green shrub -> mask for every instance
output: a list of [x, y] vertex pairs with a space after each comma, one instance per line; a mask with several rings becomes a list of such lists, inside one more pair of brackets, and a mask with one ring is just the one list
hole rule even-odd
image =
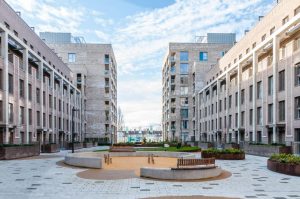
[[282, 163], [296, 164], [300, 164], [300, 156], [298, 156], [290, 154], [273, 154], [270, 158], [270, 160], [276, 161]]
[[258, 143], [251, 142], [248, 144], [253, 145], [258, 145], [271, 146], [287, 146], [285, 144], [275, 143], [270, 144]]
[[0, 147], [12, 147], [25, 146], [32, 146], [35, 144], [0, 144]]
[[214, 154], [242, 154], [245, 152], [239, 149], [230, 148], [228, 149], [222, 149], [210, 148], [202, 151], [207, 153]]

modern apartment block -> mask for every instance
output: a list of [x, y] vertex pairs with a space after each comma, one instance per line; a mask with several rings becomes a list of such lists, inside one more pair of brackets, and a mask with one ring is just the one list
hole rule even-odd
[[163, 87], [162, 94], [162, 113], [163, 111], [162, 124], [163, 136], [165, 140], [173, 141], [174, 140], [181, 141], [194, 140], [198, 132], [196, 124], [197, 117], [196, 114], [196, 108], [197, 101], [195, 93], [205, 86], [205, 77], [207, 72], [216, 64], [218, 59], [220, 58], [231, 48], [235, 41], [235, 34], [229, 33], [210, 33], [205, 37], [199, 37], [199, 42], [191, 43], [170, 43], [168, 49], [166, 57], [164, 61], [162, 72], [162, 83]]
[[84, 129], [86, 133], [84, 137], [88, 141], [109, 142], [116, 140], [117, 132], [117, 65], [111, 44], [89, 44], [85, 43], [83, 38], [76, 37], [72, 37], [70, 33], [40, 33], [41, 37], [70, 68], [73, 71], [76, 85], [84, 97], [82, 99], [82, 104], [84, 115]]
[[200, 134], [199, 141], [211, 141], [219, 144], [224, 143], [236, 142], [240, 143], [244, 142], [267, 143], [282, 143], [295, 146], [296, 153], [299, 153], [300, 135], [300, 13], [300, 0], [282, 0], [264, 17], [257, 23], [253, 29], [249, 32], [220, 59], [218, 65], [207, 72], [206, 79], [206, 86], [198, 92], [199, 101], [197, 114], [199, 118], [198, 123]]
[[0, 143], [29, 143], [37, 141], [41, 143], [60, 143], [62, 147], [66, 142], [71, 141], [71, 112], [73, 108], [77, 109], [74, 118], [74, 123], [76, 140], [80, 142], [83, 132], [81, 126], [81, 106], [80, 102], [82, 96], [80, 91], [73, 82], [72, 72], [68, 66], [62, 62], [59, 58], [20, 17], [20, 13], [16, 13], [4, 0], [0, 0], [0, 49], [1, 53], [0, 58]]

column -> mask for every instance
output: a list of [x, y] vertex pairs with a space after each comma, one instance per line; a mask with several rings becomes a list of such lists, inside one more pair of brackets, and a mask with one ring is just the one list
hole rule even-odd
[[3, 89], [3, 116], [4, 122], [6, 126], [3, 133], [4, 133], [4, 137], [5, 136], [3, 140], [6, 143], [10, 142], [9, 141], [9, 134], [7, 126], [9, 122], [8, 107], [8, 36], [7, 32], [2, 32], [1, 35], [1, 55], [3, 59], [4, 64], [3, 71], [3, 83], [2, 81]]
[[229, 89], [230, 79], [229, 70], [226, 74], [226, 92], [225, 90], [226, 94], [225, 97], [226, 95], [226, 123], [225, 130], [226, 128], [224, 139], [225, 137], [225, 142], [226, 144], [228, 134], [229, 134], [228, 128], [229, 122]]
[[[61, 125], [61, 129], [63, 132], [63, 137], [65, 136], [64, 125], [64, 105], [63, 107], [64, 101], [63, 91], [64, 87], [63, 83], [63, 78], [61, 78], [60, 83], [60, 94], [61, 98], [60, 100], [61, 104], [59, 106], [61, 107], [60, 111], [61, 121], [60, 120]], [[63, 141], [65, 141], [64, 139]]]
[[272, 128], [273, 133], [273, 137], [272, 139], [273, 143], [276, 143], [277, 141], [277, 126], [276, 128], [277, 120], [277, 116], [278, 108], [277, 97], [278, 91], [277, 87], [278, 83], [278, 68], [279, 50], [279, 40], [275, 35], [273, 38], [273, 64], [272, 68], [273, 78], [273, 130]]
[[39, 77], [41, 82], [40, 93], [40, 103], [41, 107], [40, 120], [41, 124], [40, 122], [42, 129], [41, 127], [42, 131], [42, 142], [44, 143], [46, 142], [46, 138], [47, 136], [44, 137], [44, 122], [43, 124], [44, 117], [43, 119], [44, 108], [43, 103], [44, 105], [43, 93], [44, 89], [43, 74], [43, 61], [39, 62]]
[[238, 114], [238, 136], [239, 137], [235, 138], [238, 144], [240, 141], [240, 136], [241, 120], [241, 110], [240, 112], [241, 108], [241, 87], [240, 89], [241, 85], [241, 71], [240, 67], [241, 67], [239, 63], [237, 67], [238, 71], [237, 77], [238, 87], [238, 104], [237, 108]]
[[69, 82], [67, 88], [68, 104], [67, 108], [68, 110], [68, 128], [69, 126], [68, 131], [69, 142], [70, 140], [70, 136], [72, 132], [71, 131], [72, 127], [71, 120], [72, 111], [71, 106], [71, 92], [70, 85]]
[[25, 137], [25, 143], [29, 143], [29, 119], [28, 102], [28, 49], [25, 48], [23, 51], [23, 66], [25, 69], [25, 82], [24, 80], [25, 96], [24, 102], [25, 100], [25, 108], [24, 106], [25, 112], [25, 133], [24, 131]]
[[57, 142], [58, 136], [60, 135], [56, 135], [56, 141], [55, 139], [55, 135], [53, 135], [57, 133], [55, 131], [54, 121], [54, 117], [55, 113], [54, 108], [54, 70], [52, 70], [50, 78], [51, 78], [52, 95], [51, 107], [52, 111], [51, 109], [52, 115], [51, 113], [52, 117], [51, 119], [52, 121], [52, 138], [53, 142]]
[[253, 99], [252, 98], [253, 106], [253, 117], [253, 135], [252, 133], [253, 138], [252, 139], [254, 143], [256, 140], [256, 121], [257, 113], [256, 100], [257, 96], [256, 98], [257, 89], [256, 74], [257, 65], [258, 61], [258, 57], [256, 52], [253, 52], [253, 68], [252, 73], [253, 81], [253, 89], [252, 93]]

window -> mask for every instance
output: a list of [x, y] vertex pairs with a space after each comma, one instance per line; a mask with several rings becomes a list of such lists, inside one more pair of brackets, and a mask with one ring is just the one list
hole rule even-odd
[[176, 71], [176, 69], [175, 65], [172, 65], [170, 68], [170, 72], [173, 73], [177, 72]]
[[188, 118], [188, 109], [181, 109], [181, 117], [184, 118]]
[[286, 24], [289, 20], [289, 17], [287, 15], [286, 17], [282, 19], [282, 25]]
[[180, 63], [180, 73], [183, 74], [188, 74], [188, 64], [186, 63]]
[[294, 10], [294, 14], [295, 16], [300, 13], [300, 6], [299, 6]]
[[24, 97], [24, 81], [20, 79], [19, 82], [19, 93], [20, 97]]
[[223, 111], [222, 110], [222, 100], [219, 100], [219, 112]]
[[249, 114], [249, 125], [252, 125], [253, 123], [253, 109], [250, 109]]
[[182, 129], [188, 129], [188, 121], [186, 120], [182, 120]]
[[45, 107], [46, 103], [46, 94], [44, 90], [43, 92], [43, 104]]
[[258, 125], [262, 125], [262, 109], [263, 108], [259, 107], [257, 109], [257, 123]]
[[295, 66], [295, 86], [299, 86], [300, 84], [300, 63], [297, 63]]
[[229, 110], [231, 107], [232, 99], [232, 95], [230, 95], [229, 98]]
[[295, 119], [300, 119], [300, 97], [296, 97], [295, 100]]
[[68, 62], [71, 63], [76, 62], [76, 54], [74, 53], [68, 53]]
[[2, 83], [3, 77], [3, 71], [4, 70], [0, 69], [0, 88], [2, 91], [3, 87], [3, 81]]
[[183, 97], [185, 98], [181, 98], [181, 106], [188, 106], [188, 97]]
[[235, 106], [238, 106], [238, 92], [236, 92], [235, 95]]
[[105, 54], [104, 57], [104, 62], [105, 64], [109, 64], [109, 54]]
[[244, 101], [245, 97], [245, 90], [243, 88], [241, 91], [241, 103], [243, 106], [245, 99]]
[[272, 35], [275, 31], [275, 27], [274, 27], [270, 29], [270, 35]]
[[13, 123], [14, 117], [13, 104], [11, 103], [9, 103], [8, 111], [9, 123]]
[[184, 51], [180, 52], [180, 61], [188, 61], [188, 52], [187, 51]]
[[38, 126], [40, 126], [40, 111], [37, 111], [36, 117], [37, 125]]
[[40, 103], [40, 89], [38, 88], [36, 88], [36, 102], [39, 103]]
[[285, 71], [283, 70], [279, 72], [279, 91], [281, 91], [285, 90]]
[[23, 125], [25, 124], [25, 119], [24, 115], [25, 117], [24, 111], [24, 107], [21, 106], [20, 109], [20, 113], [19, 117], [20, 115], [19, 120], [20, 124]]
[[261, 39], [261, 41], [264, 41], [266, 38], [266, 34], [264, 34]]
[[28, 109], [28, 119], [29, 125], [32, 125], [32, 109]]
[[268, 79], [268, 94], [269, 96], [273, 94], [273, 76], [269, 76]]
[[28, 97], [29, 101], [32, 101], [32, 85], [30, 84], [28, 84]]
[[202, 61], [208, 61], [208, 52], [200, 52], [199, 55], [199, 60]]
[[249, 88], [249, 101], [251, 102], [253, 99], [253, 88], [252, 84]]
[[257, 82], [257, 99], [261, 99], [262, 97], [262, 82], [260, 81], [261, 82]]
[[188, 87], [187, 86], [183, 86], [179, 88], [182, 89], [180, 91], [181, 95], [187, 95], [188, 93]]
[[285, 101], [280, 101], [279, 104], [279, 121], [285, 121]]
[[3, 121], [3, 103], [4, 102], [0, 101], [0, 121]]
[[9, 83], [8, 87], [10, 95], [11, 94], [13, 94], [14, 88], [14, 86], [13, 81], [14, 83], [13, 75], [9, 74]]
[[241, 113], [241, 126], [244, 126], [245, 114], [245, 112], [243, 110]]
[[235, 116], [235, 127], [238, 127], [238, 113], [236, 113]]
[[268, 107], [268, 123], [273, 123], [273, 104], [269, 104]]
[[229, 115], [229, 125], [228, 123], [229, 126], [227, 127], [231, 128], [232, 124], [232, 115]]
[[181, 77], [180, 75], [180, 83], [183, 84], [188, 84], [188, 79], [190, 78], [186, 75], [182, 75]]

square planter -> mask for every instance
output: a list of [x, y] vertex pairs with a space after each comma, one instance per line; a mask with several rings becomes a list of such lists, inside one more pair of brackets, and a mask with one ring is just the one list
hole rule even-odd
[[[83, 143], [81, 142], [77, 142], [75, 143], [74, 144], [74, 150], [81, 149], [83, 148]], [[68, 143], [68, 145], [67, 149], [70, 150], [72, 149], [72, 143]]]
[[260, 156], [269, 157], [273, 154], [285, 153], [290, 154], [292, 153], [292, 147], [290, 146], [271, 145], [260, 145], [245, 143], [243, 150], [244, 150], [246, 154], [256, 155]]
[[84, 142], [83, 144], [83, 148], [90, 148], [94, 146], [92, 142]]
[[235, 143], [226, 143], [225, 145], [225, 149], [234, 148], [235, 149], [239, 149], [240, 148], [239, 144]]
[[213, 143], [207, 142], [199, 142], [198, 146], [202, 149], [206, 149], [211, 148], [213, 147]]
[[40, 145], [38, 144], [32, 144], [28, 145], [22, 145], [8, 146], [10, 145], [4, 146], [0, 146], [0, 160], [6, 160], [22, 158], [41, 155], [40, 154]]

